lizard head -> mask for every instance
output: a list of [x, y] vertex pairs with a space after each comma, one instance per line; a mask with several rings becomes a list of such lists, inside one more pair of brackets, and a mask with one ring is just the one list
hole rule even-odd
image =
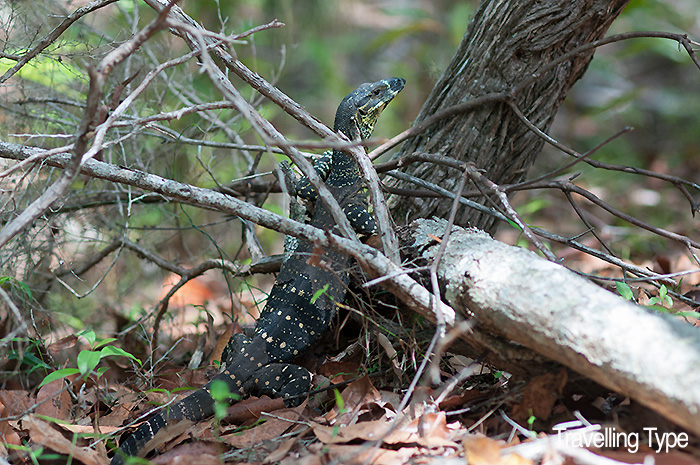
[[362, 84], [355, 90], [346, 96], [339, 105], [336, 115], [334, 128], [336, 132], [341, 132], [352, 140], [360, 138], [365, 139], [370, 137], [376, 122], [385, 107], [404, 87], [405, 79], [393, 77], [375, 82]]

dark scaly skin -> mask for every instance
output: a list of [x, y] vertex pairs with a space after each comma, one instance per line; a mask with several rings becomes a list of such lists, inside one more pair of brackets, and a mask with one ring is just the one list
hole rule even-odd
[[[238, 334], [231, 338], [222, 357], [225, 369], [210, 382], [181, 401], [170, 406], [143, 424], [122, 443], [110, 465], [121, 465], [126, 457], [136, 455], [154, 435], [170, 421], [186, 419], [196, 422], [213, 415], [214, 403], [210, 395], [211, 384], [217, 381], [226, 382], [230, 392], [241, 398], [251, 394], [263, 394], [283, 398], [288, 406], [298, 405], [303, 400], [298, 397], [310, 391], [311, 375], [306, 369], [287, 363], [317, 341], [328, 328], [336, 312], [335, 302], [342, 302], [345, 296], [351, 259], [343, 254], [325, 250], [314, 261], [323, 267], [312, 266], [306, 263], [312, 253], [319, 253], [310, 242], [300, 241], [293, 255], [283, 265], [256, 325], [253, 339]], [[399, 77], [363, 84], [343, 99], [336, 114], [334, 130], [344, 133], [350, 140], [369, 137], [379, 116], [388, 103], [403, 89], [405, 81]], [[349, 155], [336, 150], [316, 167], [328, 188], [345, 212], [352, 226], [359, 233], [372, 234], [377, 226], [367, 208], [367, 200], [357, 166]], [[332, 230], [335, 223], [325, 203], [318, 201], [310, 224], [325, 230]], [[306, 198], [316, 198], [315, 190], [302, 180], [299, 184], [299, 195]], [[326, 286], [328, 286], [312, 304], [312, 297]]]

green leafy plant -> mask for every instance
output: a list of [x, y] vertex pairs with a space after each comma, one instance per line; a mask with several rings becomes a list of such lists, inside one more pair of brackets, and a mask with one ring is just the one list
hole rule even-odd
[[661, 307], [665, 310], [672, 307], [673, 302], [671, 297], [667, 293], [668, 291], [666, 285], [660, 285], [659, 292], [657, 297], [650, 298], [649, 302], [649, 306], [652, 306], [652, 308]]
[[14, 278], [7, 276], [0, 276], [0, 287], [5, 289], [14, 288], [19, 289], [28, 299], [32, 299], [32, 295], [31, 290], [27, 284]]
[[628, 284], [624, 282], [620, 281], [616, 281], [616, 287], [618, 292], [624, 299], [629, 301], [633, 300], [633, 294], [632, 290]]
[[77, 368], [66, 368], [55, 371], [46, 376], [39, 386], [40, 387], [53, 381], [58, 379], [77, 374], [81, 374], [86, 379], [94, 373], [99, 379], [108, 369], [108, 367], [101, 367], [95, 370], [97, 366], [103, 358], [110, 356], [123, 356], [132, 359], [141, 365], [141, 361], [133, 355], [120, 348], [108, 345], [117, 339], [111, 338], [98, 339], [93, 331], [85, 330], [78, 333], [77, 336], [82, 337], [87, 341], [93, 350], [82, 350], [77, 357]]
[[44, 448], [40, 446], [34, 448], [27, 446], [23, 446], [6, 443], [2, 443], [7, 449], [26, 453], [28, 457], [34, 465], [39, 465], [41, 460], [54, 460], [62, 458], [59, 454], [44, 454]]
[[311, 304], [314, 304], [321, 296], [322, 295], [327, 292], [328, 288], [329, 288], [329, 284], [325, 284], [324, 287], [315, 292], [312, 297], [310, 301]]
[[24, 350], [19, 350], [11, 349], [8, 354], [8, 360], [16, 360], [29, 367], [28, 375], [38, 369], [42, 369], [46, 371], [49, 371], [51, 367], [32, 352], [41, 353], [39, 349], [40, 342], [29, 338], [15, 337], [11, 341], [20, 345], [29, 344], [30, 347]]
[[240, 400], [240, 396], [234, 393], [231, 393], [226, 382], [222, 380], [214, 380], [210, 386], [210, 395], [214, 401], [214, 411], [215, 417], [219, 420], [223, 419], [226, 415], [226, 410], [229, 405], [231, 400]]
[[528, 427], [530, 431], [533, 431], [534, 423], [536, 419], [532, 411], [532, 409], [529, 409], [529, 414], [530, 414], [527, 420]]

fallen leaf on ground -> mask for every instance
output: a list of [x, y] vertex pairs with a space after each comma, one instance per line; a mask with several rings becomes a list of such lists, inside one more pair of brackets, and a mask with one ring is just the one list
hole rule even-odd
[[261, 418], [265, 419], [264, 423], [255, 427], [249, 428], [241, 432], [226, 434], [221, 435], [221, 439], [226, 443], [237, 448], [246, 448], [254, 446], [262, 442], [278, 438], [297, 423], [306, 406], [306, 401], [304, 403], [294, 408], [283, 409], [275, 411], [273, 418], [262, 414]]
[[258, 398], [254, 397], [248, 398], [227, 407], [227, 413], [224, 419], [227, 423], [239, 425], [256, 421], [260, 418], [262, 412], [273, 412], [285, 409], [283, 398], [278, 398], [272, 399], [267, 396], [262, 396]]
[[537, 420], [545, 420], [550, 417], [554, 404], [561, 396], [564, 387], [568, 379], [566, 368], [562, 368], [556, 373], [550, 372], [536, 377], [529, 381], [525, 388], [523, 393], [522, 402], [513, 406], [512, 413], [512, 418], [519, 423], [524, 424], [532, 414]]
[[179, 446], [176, 448], [149, 460], [157, 465], [181, 465], [186, 464], [209, 465], [220, 465], [223, 463], [220, 457], [222, 450], [221, 446], [215, 443], [209, 442], [194, 442]]
[[464, 439], [463, 444], [467, 460], [470, 465], [532, 465], [533, 462], [516, 454], [509, 454], [503, 455], [501, 449], [505, 444], [487, 437], [474, 435]]
[[72, 402], [69, 394], [67, 390], [62, 388], [65, 386], [64, 379], [58, 379], [41, 387], [37, 395], [37, 403], [41, 403], [37, 407], [34, 413], [41, 415], [62, 420], [71, 420], [71, 411]]
[[378, 390], [374, 387], [368, 377], [365, 376], [351, 383], [342, 391], [341, 396], [343, 403], [342, 410], [337, 405], [325, 415], [325, 419], [330, 423], [341, 425], [348, 425], [356, 423], [359, 415], [365, 411], [368, 404], [376, 404], [382, 402], [382, 397]]
[[22, 418], [22, 427], [27, 429], [32, 443], [43, 446], [61, 454], [73, 457], [86, 465], [102, 465], [105, 461], [107, 457], [100, 457], [97, 451], [88, 447], [79, 447], [61, 433], [55, 429], [53, 425], [32, 415]]

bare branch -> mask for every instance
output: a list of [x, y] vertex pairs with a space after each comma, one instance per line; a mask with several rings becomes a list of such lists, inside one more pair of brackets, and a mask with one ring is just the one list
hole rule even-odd
[[94, 11], [116, 2], [118, 0], [96, 0], [86, 5], [79, 8], [69, 15], [55, 28], [46, 36], [31, 50], [20, 56], [16, 56], [17, 63], [0, 77], [0, 84], [2, 84], [15, 74], [26, 64], [44, 50], [60, 36], [69, 26], [82, 17]]
[[528, 225], [523, 221], [515, 210], [510, 204], [506, 195], [505, 190], [487, 178], [472, 164], [467, 164], [466, 168], [466, 172], [475, 184], [479, 187], [480, 183], [496, 195], [507, 212], [509, 216], [518, 226], [523, 232], [550, 261], [558, 261], [557, 257], [536, 237]]
[[512, 99], [512, 96], [520, 92], [562, 63], [566, 62], [583, 53], [608, 44], [638, 38], [663, 38], [679, 42], [684, 48], [693, 62], [700, 68], [700, 63], [697, 58], [692, 47], [694, 43], [684, 34], [679, 34], [663, 32], [638, 31], [615, 35], [585, 44], [570, 51], [543, 67], [536, 73], [524, 79], [506, 91], [486, 94], [442, 110], [434, 114], [410, 128], [395, 136], [385, 143], [373, 150], [369, 155], [371, 159], [375, 159], [400, 143], [423, 132], [430, 127], [452, 116], [473, 110], [488, 103], [506, 102]]
[[54, 201], [62, 196], [79, 173], [80, 163], [95, 155], [101, 148], [100, 134], [96, 135], [92, 148], [88, 150], [88, 143], [92, 135], [92, 129], [104, 89], [106, 78], [116, 65], [123, 60], [160, 29], [169, 9], [167, 7], [159, 16], [130, 39], [108, 54], [98, 65], [95, 70], [90, 69], [90, 82], [84, 115], [74, 144], [72, 158], [59, 179], [53, 184], [34, 202], [0, 231], [0, 248], [6, 244], [18, 233], [42, 214]]
[[[356, 240], [351, 240], [284, 217], [213, 190], [196, 187], [160, 177], [156, 175], [119, 167], [93, 159], [87, 161], [81, 168], [80, 172], [94, 177], [139, 188], [148, 191], [155, 192], [173, 199], [235, 215], [270, 229], [327, 247], [355, 258], [359, 264], [373, 276], [390, 275], [394, 277], [384, 285], [415, 311], [430, 321], [435, 322], [436, 318], [432, 310], [433, 300], [432, 294], [412, 278], [403, 273], [401, 268], [375, 249]], [[15, 159], [22, 159], [32, 155], [39, 149], [4, 142], [0, 142], [0, 156]], [[71, 158], [65, 155], [57, 155], [47, 159], [46, 163], [52, 166], [63, 168], [69, 165]], [[443, 303], [437, 302], [448, 326], [454, 323], [455, 312]]]

